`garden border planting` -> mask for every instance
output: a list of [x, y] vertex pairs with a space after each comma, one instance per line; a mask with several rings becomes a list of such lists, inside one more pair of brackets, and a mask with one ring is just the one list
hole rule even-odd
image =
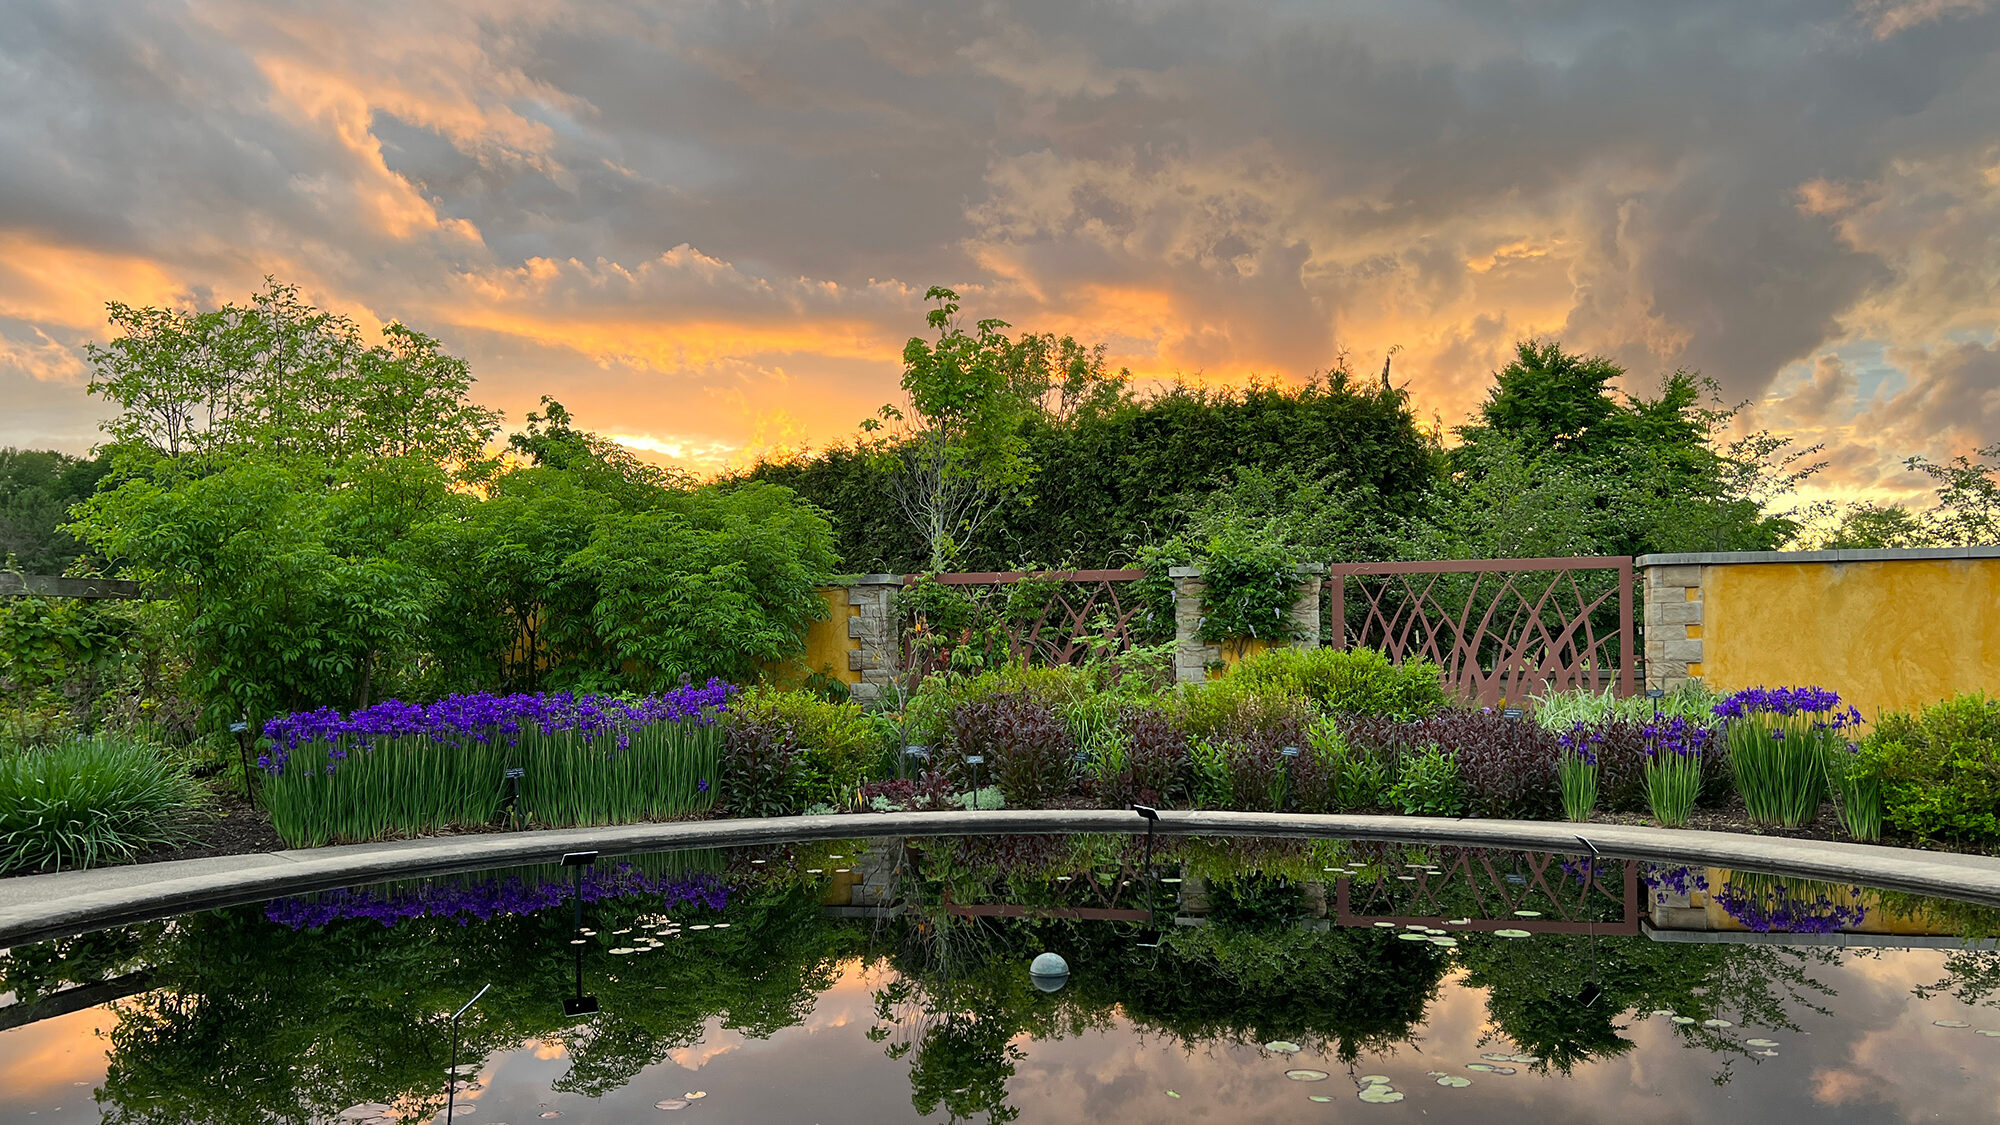
[[[668, 849], [916, 836], [1146, 831], [1146, 820], [1125, 810], [999, 810], [838, 815], [665, 823], [432, 838], [229, 857], [217, 857], [0, 879], [0, 947], [286, 895], [392, 879], [440, 875], [500, 866], [559, 861], [565, 853], [594, 850], [607, 856]], [[1668, 860], [1852, 883], [2000, 906], [2000, 858], [1867, 845], [1635, 826], [1575, 825], [1547, 822], [1360, 815], [1160, 811], [1157, 831], [1177, 835], [1259, 835], [1349, 838], [1598, 853], [1612, 858]]]

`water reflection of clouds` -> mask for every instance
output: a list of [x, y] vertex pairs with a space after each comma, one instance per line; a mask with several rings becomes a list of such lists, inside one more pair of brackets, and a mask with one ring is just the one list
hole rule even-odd
[[0, 1087], [12, 1101], [55, 1101], [68, 1106], [71, 1097], [63, 1089], [75, 1089], [74, 1101], [89, 1103], [91, 1089], [75, 1086], [80, 1082], [91, 1088], [101, 1083], [107, 1070], [107, 1042], [103, 1035], [118, 1022], [109, 1008], [93, 1008], [0, 1033]]

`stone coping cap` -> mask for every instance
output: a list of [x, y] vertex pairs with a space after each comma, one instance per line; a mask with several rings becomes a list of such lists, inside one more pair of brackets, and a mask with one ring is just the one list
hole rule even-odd
[[1638, 567], [1780, 563], [1821, 563], [1950, 560], [2000, 558], [2000, 545], [1966, 547], [1891, 549], [1850, 549], [1805, 551], [1712, 552], [1644, 555], [1635, 559]]
[[[610, 857], [654, 850], [958, 834], [1146, 832], [1147, 823], [1127, 810], [962, 810], [660, 823], [440, 837], [237, 856], [221, 856], [0, 879], [0, 947], [196, 911], [337, 887], [525, 864], [555, 864], [569, 851], [594, 850]], [[1160, 811], [1156, 829], [1163, 834], [1304, 836], [1542, 850], [1752, 870], [1937, 895], [2000, 907], [2000, 858], [1860, 844], [1640, 826], [1362, 815]]]

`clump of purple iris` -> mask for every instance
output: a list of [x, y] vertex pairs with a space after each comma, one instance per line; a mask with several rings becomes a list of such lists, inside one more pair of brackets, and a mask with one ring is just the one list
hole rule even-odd
[[274, 717], [263, 728], [272, 748], [258, 758], [258, 766], [270, 775], [282, 775], [295, 751], [323, 745], [329, 766], [345, 758], [351, 746], [367, 750], [386, 740], [415, 736], [456, 747], [488, 743], [502, 737], [512, 746], [527, 723], [544, 732], [576, 732], [587, 742], [607, 737], [620, 749], [626, 748], [634, 731], [660, 724], [712, 725], [727, 710], [737, 687], [712, 678], [705, 685], [634, 698], [571, 692], [500, 695], [489, 693], [447, 696], [426, 706], [392, 699], [344, 715], [331, 707]]
[[1815, 686], [1784, 688], [1768, 688], [1760, 686], [1738, 691], [1726, 697], [1712, 709], [1715, 715], [1726, 720], [1735, 720], [1758, 714], [1784, 716], [1811, 714], [1828, 716], [1822, 720], [1828, 729], [1839, 729], [1862, 722], [1862, 716], [1852, 706], [1840, 711], [1841, 703], [1837, 693]]
[[[341, 889], [307, 896], [275, 900], [266, 907], [267, 919], [295, 930], [316, 929], [344, 919], [369, 918], [387, 927], [416, 918], [450, 919], [462, 926], [504, 915], [527, 915], [569, 903], [577, 894], [577, 885], [568, 875], [514, 875], [463, 882], [428, 882], [413, 887]], [[654, 898], [662, 910], [689, 904], [722, 911], [728, 903], [731, 889], [717, 876], [705, 873], [653, 876], [626, 863], [606, 870], [590, 869], [582, 876], [581, 897], [585, 903], [636, 898]]]
[[1804, 880], [1796, 884], [1781, 880], [1767, 887], [1761, 885], [1743, 886], [1734, 878], [1713, 895], [1713, 900], [1731, 917], [1755, 933], [1829, 934], [1859, 925], [1867, 914], [1861, 899], [1863, 889], [1857, 886], [1841, 888]]

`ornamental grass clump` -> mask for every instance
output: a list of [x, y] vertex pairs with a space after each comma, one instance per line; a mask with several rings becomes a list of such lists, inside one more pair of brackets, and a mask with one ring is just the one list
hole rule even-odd
[[1599, 769], [1596, 751], [1598, 738], [1585, 724], [1578, 722], [1570, 731], [1558, 736], [1560, 754], [1557, 764], [1557, 778], [1565, 819], [1578, 822], [1588, 820], [1597, 802]]
[[451, 696], [426, 706], [390, 700], [345, 716], [330, 708], [279, 717], [264, 727], [270, 746], [257, 762], [263, 772], [260, 796], [278, 833], [292, 847], [365, 840], [492, 823], [512, 796], [508, 772], [518, 768], [519, 797], [510, 810], [515, 821], [555, 827], [683, 817], [713, 806], [723, 732], [716, 724], [735, 688], [712, 679], [707, 686], [631, 699], [573, 693]]
[[1860, 746], [1857, 742], [1829, 740], [1823, 747], [1823, 768], [1844, 830], [1857, 841], [1870, 842], [1880, 839], [1884, 815], [1883, 780], [1860, 755]]
[[1736, 783], [1753, 822], [1796, 827], [1816, 817], [1826, 788], [1825, 758], [1828, 745], [1846, 743], [1845, 730], [1863, 721], [1853, 708], [1842, 709], [1837, 694], [1817, 687], [1767, 689], [1760, 687], [1735, 692], [1714, 707], [1714, 714], [1725, 721], [1723, 733]]
[[1648, 804], [1654, 818], [1666, 827], [1684, 827], [1703, 786], [1704, 764], [1713, 736], [1712, 728], [1689, 722], [1684, 716], [1676, 715], [1669, 719], [1649, 724], [1644, 728], [1646, 761], [1644, 772]]
[[121, 738], [103, 735], [0, 756], [0, 873], [82, 868], [130, 860], [146, 850], [186, 842], [188, 819], [206, 799], [206, 792], [181, 764], [166, 759], [158, 748]]

